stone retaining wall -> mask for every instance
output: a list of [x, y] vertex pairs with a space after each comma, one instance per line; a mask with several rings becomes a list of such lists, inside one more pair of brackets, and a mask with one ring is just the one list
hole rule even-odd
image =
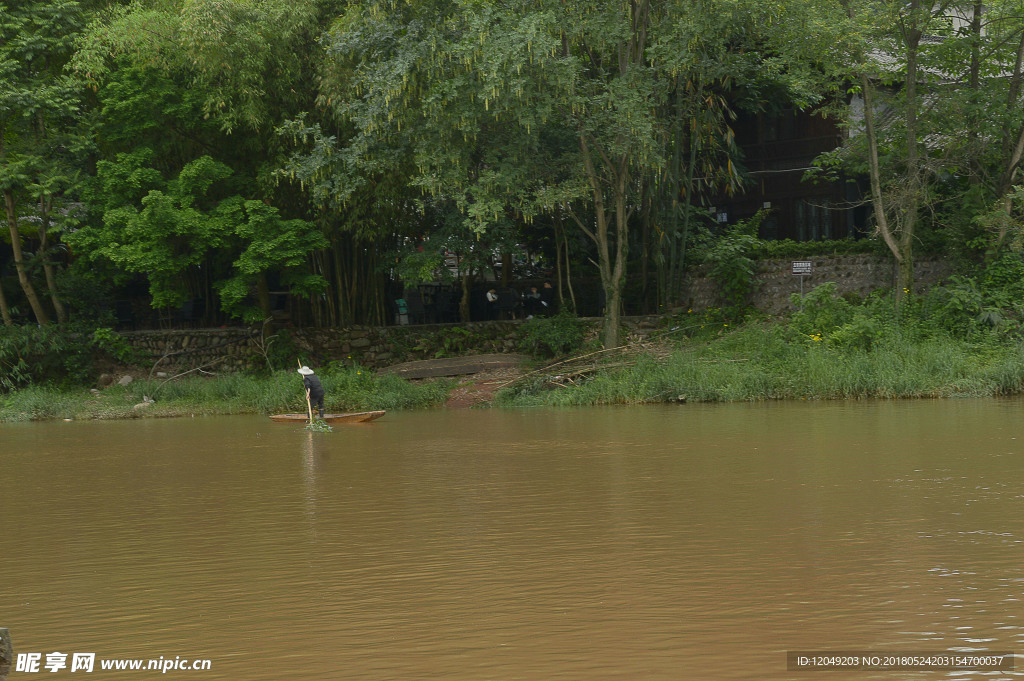
[[151, 366], [157, 371], [172, 373], [202, 367], [214, 370], [232, 370], [251, 369], [261, 365], [265, 366], [266, 362], [259, 350], [260, 333], [246, 328], [220, 328], [214, 329], [163, 330], [124, 331], [119, 333], [136, 352], [140, 366]]
[[[800, 293], [802, 278], [804, 294], [823, 283], [835, 282], [839, 293], [853, 292], [863, 297], [875, 290], [895, 286], [894, 262], [891, 258], [860, 254], [853, 255], [818, 256], [809, 258], [775, 259], [759, 261], [757, 269], [757, 287], [751, 301], [754, 307], [765, 312], [778, 313], [792, 309], [790, 294]], [[683, 304], [694, 309], [705, 309], [720, 306], [717, 285], [701, 271], [697, 271], [688, 281], [683, 294]], [[919, 293], [947, 279], [951, 273], [951, 266], [941, 259], [922, 259], [915, 260], [915, 289]], [[802, 277], [791, 274], [793, 260], [808, 260], [812, 262], [811, 275]]]
[[120, 334], [139, 354], [139, 364], [167, 374], [177, 373], [200, 367], [216, 371], [250, 370], [293, 363], [297, 359], [312, 366], [323, 366], [333, 361], [373, 368], [400, 361], [435, 357], [439, 352], [452, 355], [470, 352], [509, 352], [518, 348], [520, 321], [484, 322], [462, 325], [420, 325], [408, 327], [384, 327], [354, 326], [338, 329], [288, 329], [263, 333], [260, 329], [239, 327], [212, 329], [129, 331]]
[[288, 334], [295, 347], [320, 365], [336, 360], [348, 365], [357, 364], [370, 368], [376, 368], [398, 362], [419, 359], [433, 358], [441, 353], [447, 356], [470, 353], [511, 352], [518, 346], [521, 321], [488, 321], [465, 324], [443, 324], [385, 327], [353, 326], [340, 329], [299, 329]]
[[[340, 329], [286, 329], [264, 335], [259, 329], [237, 328], [135, 331], [123, 332], [122, 336], [140, 355], [138, 365], [169, 375], [199, 368], [215, 371], [234, 371], [268, 368], [268, 360], [276, 369], [291, 365], [297, 359], [313, 367], [320, 367], [336, 361], [350, 366], [355, 364], [372, 369], [412, 360], [477, 354], [517, 352], [524, 332], [522, 320], [422, 325], [392, 327], [353, 326]], [[623, 318], [623, 325], [627, 331], [642, 335], [657, 327], [657, 316]], [[592, 318], [584, 321], [596, 330], [600, 328], [602, 319]]]
[[[268, 358], [277, 369], [298, 359], [311, 366], [323, 366], [334, 361], [376, 369], [396, 362], [469, 354], [515, 352], [522, 336], [521, 321], [492, 321], [475, 323], [392, 327], [353, 326], [339, 329], [293, 329], [265, 335], [259, 328], [234, 328], [125, 332], [121, 334], [141, 355], [140, 364], [170, 374], [204, 366], [219, 371], [248, 370], [268, 367]], [[894, 286], [893, 260], [872, 255], [845, 255], [812, 257], [812, 274], [803, 278], [804, 293], [825, 282], [837, 282], [839, 293], [852, 292], [864, 296], [876, 289]], [[758, 265], [757, 289], [752, 298], [754, 307], [775, 314], [791, 309], [790, 294], [800, 293], [801, 277], [792, 275], [792, 259], [763, 260]], [[716, 282], [699, 272], [690, 278], [681, 304], [693, 309], [705, 309], [720, 305]], [[948, 278], [951, 270], [948, 264], [938, 259], [915, 261], [915, 285], [919, 292]], [[641, 334], [657, 326], [657, 317], [633, 317], [622, 320], [627, 331]], [[600, 319], [592, 319], [587, 322], [598, 328]]]

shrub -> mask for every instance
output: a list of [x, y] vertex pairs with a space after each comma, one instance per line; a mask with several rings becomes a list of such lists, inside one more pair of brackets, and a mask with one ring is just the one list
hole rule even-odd
[[756, 234], [757, 226], [761, 219], [761, 212], [755, 218], [732, 226], [710, 246], [705, 255], [705, 259], [710, 277], [715, 280], [724, 305], [736, 309], [745, 307], [756, 286], [756, 264], [754, 253], [759, 243]]
[[1024, 262], [1018, 254], [1006, 251], [987, 265], [970, 274], [953, 275], [945, 286], [933, 288], [923, 299], [921, 314], [923, 323], [927, 323], [936, 331], [940, 331], [975, 340], [1019, 337], [1020, 321], [1024, 316]]
[[879, 239], [847, 239], [797, 242], [789, 239], [780, 240], [760, 240], [752, 256], [760, 259], [777, 258], [808, 258], [813, 256], [830, 255], [865, 254], [888, 255], [884, 245]]
[[868, 350], [883, 336], [883, 325], [862, 310], [856, 310], [852, 320], [844, 324], [827, 336], [828, 343], [841, 347]]
[[257, 343], [268, 364], [268, 368], [271, 372], [281, 369], [291, 368], [294, 358], [300, 354], [288, 329], [279, 329], [274, 334], [266, 336], [267, 325], [263, 324], [261, 335]]
[[853, 321], [854, 315], [854, 307], [846, 298], [836, 296], [837, 285], [832, 281], [817, 286], [804, 296], [797, 294], [791, 296], [792, 303], [797, 309], [789, 321], [788, 328], [797, 337], [808, 339], [815, 337], [819, 340]]
[[33, 383], [82, 383], [89, 379], [92, 368], [92, 354], [93, 346], [90, 336], [82, 332], [65, 331], [53, 325], [42, 326], [26, 326], [0, 327], [0, 390], [7, 391]]
[[525, 323], [525, 335], [520, 344], [520, 349], [536, 356], [549, 357], [566, 354], [575, 351], [582, 345], [584, 338], [584, 322], [568, 311], [562, 311], [551, 317], [535, 317]]
[[138, 353], [124, 338], [112, 329], [108, 327], [102, 327], [94, 330], [92, 336], [92, 343], [95, 347], [120, 361], [125, 364], [134, 364], [138, 359]]

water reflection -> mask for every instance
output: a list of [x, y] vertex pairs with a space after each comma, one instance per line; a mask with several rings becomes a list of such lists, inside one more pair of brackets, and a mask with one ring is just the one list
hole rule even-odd
[[[0, 512], [10, 548], [0, 589], [0, 626], [10, 626], [19, 651], [94, 651], [102, 657], [207, 657], [214, 662], [205, 679], [415, 678], [790, 679], [807, 673], [786, 671], [785, 650], [1014, 650], [1024, 635], [1018, 616], [1024, 583], [1020, 406], [1014, 401], [683, 406], [543, 412], [470, 411], [393, 414], [376, 423], [318, 433], [253, 417], [0, 426], [0, 464], [4, 473]], [[915, 678], [911, 675], [858, 673], [857, 678]]]

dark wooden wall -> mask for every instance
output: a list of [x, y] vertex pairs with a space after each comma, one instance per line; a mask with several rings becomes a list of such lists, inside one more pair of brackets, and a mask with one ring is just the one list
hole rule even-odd
[[844, 238], [863, 234], [867, 211], [857, 206], [860, 195], [858, 184], [841, 177], [837, 182], [808, 179], [808, 171], [819, 154], [836, 149], [842, 142], [843, 133], [833, 120], [806, 112], [784, 111], [778, 115], [760, 114], [741, 117], [734, 125], [737, 143], [744, 155], [743, 164], [751, 180], [743, 191], [733, 196], [723, 196], [716, 200], [715, 212], [729, 224], [752, 217], [761, 208], [771, 209], [760, 229], [760, 237], [770, 239], [790, 239], [801, 241]]

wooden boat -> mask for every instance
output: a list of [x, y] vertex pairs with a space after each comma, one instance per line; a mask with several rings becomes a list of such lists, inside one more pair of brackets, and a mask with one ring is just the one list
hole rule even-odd
[[[333, 414], [329, 413], [325, 414], [322, 420], [328, 423], [351, 423], [368, 422], [376, 419], [382, 416], [386, 413], [383, 409], [378, 411], [372, 411], [352, 413]], [[304, 413], [292, 413], [288, 414], [279, 414], [270, 416], [271, 419], [278, 422], [283, 422], [304, 423], [308, 422], [308, 414]]]

